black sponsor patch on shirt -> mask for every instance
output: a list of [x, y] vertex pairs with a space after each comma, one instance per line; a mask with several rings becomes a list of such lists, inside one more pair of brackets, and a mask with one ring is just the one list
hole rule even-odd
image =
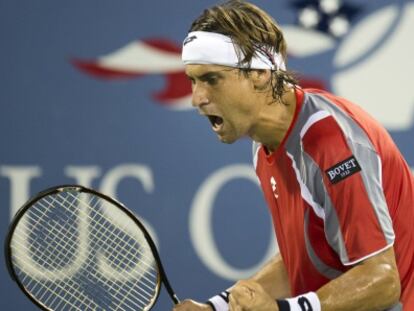
[[337, 183], [346, 178], [362, 170], [359, 164], [354, 156], [351, 156], [345, 160], [333, 166], [325, 171], [326, 174], [330, 182], [333, 184]]

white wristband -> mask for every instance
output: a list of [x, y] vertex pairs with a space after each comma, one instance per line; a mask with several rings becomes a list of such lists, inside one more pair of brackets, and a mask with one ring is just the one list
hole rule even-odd
[[310, 292], [305, 294], [292, 298], [277, 300], [277, 303], [280, 311], [321, 311], [321, 306], [319, 298], [315, 292]]
[[207, 303], [208, 304], [212, 307], [214, 311], [229, 311], [228, 300], [229, 293], [226, 291], [225, 291], [220, 294], [213, 297], [208, 300]]

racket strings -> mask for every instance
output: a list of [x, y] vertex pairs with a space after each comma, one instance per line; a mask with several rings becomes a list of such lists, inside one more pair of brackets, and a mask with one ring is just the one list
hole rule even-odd
[[[21, 248], [15, 247], [16, 251], [15, 254], [20, 255], [19, 261], [25, 259], [24, 264], [19, 263], [19, 267], [26, 275], [23, 276], [22, 282], [31, 292], [35, 294], [40, 301], [44, 301], [47, 303], [44, 299], [45, 294], [49, 292], [53, 292], [53, 290], [47, 286], [38, 282], [36, 278], [38, 273], [33, 276], [33, 272], [36, 271], [37, 265], [31, 260], [33, 255], [27, 258], [28, 252], [17, 251], [20, 249], [27, 249], [28, 247], [27, 242], [30, 238], [29, 234], [26, 234], [27, 222], [31, 223], [32, 228], [36, 228], [42, 224], [39, 223], [43, 220], [48, 219], [49, 215], [47, 215], [40, 210], [41, 216], [35, 213], [36, 209], [31, 209], [31, 214], [38, 216], [36, 218], [30, 215], [25, 215], [24, 217], [29, 219], [20, 223], [16, 228], [16, 233], [13, 239], [15, 244]], [[47, 247], [48, 253], [40, 254], [35, 253], [38, 263], [43, 265], [49, 265], [48, 261], [43, 258], [47, 259], [54, 251], [49, 244]], [[49, 226], [48, 228], [51, 233], [60, 236], [60, 231], [56, 231], [54, 228]], [[36, 252], [36, 245], [32, 244], [29, 251]], [[60, 283], [56, 283], [55, 285], [58, 289], [62, 289]], [[84, 297], [84, 295], [78, 295], [75, 297]], [[47, 207], [48, 208], [52, 207], [51, 206], [50, 202]], [[73, 288], [77, 294], [77, 288]], [[70, 239], [67, 239], [66, 242], [70, 242]], [[37, 240], [35, 244], [40, 244]], [[66, 301], [69, 305], [71, 302]], [[27, 283], [26, 279], [30, 279]], [[45, 218], [41, 217], [45, 215]], [[34, 244], [34, 241], [30, 242]], [[32, 283], [34, 284], [32, 289]], [[26, 256], [21, 256], [22, 254]], [[85, 300], [87, 298], [85, 295]], [[61, 298], [65, 300], [64, 297]], [[92, 303], [94, 301], [89, 301]], [[80, 298], [77, 298], [78, 301]], [[53, 297], [53, 295], [49, 296]]]
[[[41, 264], [48, 265], [53, 262], [57, 266], [66, 266], [70, 260], [66, 255], [71, 249], [77, 249], [77, 241], [75, 228], [71, 228], [74, 234], [63, 235], [63, 231], [56, 229], [55, 224], [60, 224], [53, 219], [50, 219], [47, 224], [47, 227], [39, 223], [49, 218], [49, 214], [44, 213], [39, 209], [31, 209], [31, 217], [27, 217], [29, 221], [35, 220], [37, 221], [30, 226], [33, 228], [40, 228], [47, 232], [46, 242], [50, 241], [50, 243], [46, 243], [46, 248], [41, 245], [39, 241], [33, 239], [30, 241], [31, 245], [31, 249], [35, 256], [44, 254], [46, 258], [50, 260], [46, 262], [44, 260]], [[16, 233], [25, 238], [23, 241], [28, 241], [31, 237], [31, 235], [26, 233], [24, 230], [25, 226], [20, 226], [16, 228]], [[67, 229], [68, 221], [69, 219], [66, 214], [60, 213], [61, 215], [54, 214], [55, 218], [58, 218], [55, 216], [62, 216], [67, 219], [64, 224], [59, 226], [62, 230]], [[46, 209], [47, 207], [38, 201], [40, 206]], [[58, 255], [63, 255], [60, 260], [54, 258], [60, 256]], [[32, 230], [32, 236], [36, 231], [37, 230]], [[39, 248], [35, 248], [36, 244], [40, 246]], [[41, 235], [38, 240], [42, 241]], [[56, 208], [54, 212], [59, 212]], [[61, 241], [65, 241], [62, 244]], [[37, 251], [40, 254], [36, 254]], [[64, 259], [67, 262], [63, 262]]]
[[[63, 283], [62, 282], [63, 286], [60, 286], [60, 282], [52, 284], [59, 289], [64, 289], [65, 294], [67, 294], [65, 290], [70, 289], [70, 292], [74, 290], [78, 293], [80, 291], [77, 291], [80, 287], [79, 286], [72, 288], [69, 286], [64, 286], [68, 284]], [[59, 293], [58, 291], [54, 292], [51, 288], [45, 287], [47, 288], [39, 288], [39, 291], [46, 289], [48, 292], [56, 294], [56, 293], [60, 294]], [[40, 301], [44, 301], [43, 297], [46, 292], [45, 290], [42, 295], [43, 296], [39, 296], [36, 294], [34, 295], [37, 296]], [[32, 293], [36, 293], [36, 289], [36, 285], [39, 285], [39, 283], [35, 283], [35, 286], [30, 290]], [[119, 294], [123, 293], [117, 289], [113, 287], [111, 288]], [[51, 302], [45, 301], [46, 306], [47, 305], [52, 305], [53, 301]], [[146, 302], [138, 299], [138, 303], [139, 302], [144, 305], [145, 303]], [[90, 277], [90, 275], [88, 271], [84, 277]], [[28, 276], [31, 272], [29, 271], [23, 271], [26, 272]], [[31, 285], [31, 284], [30, 283], [26, 285], [29, 289]], [[78, 296], [71, 296], [77, 299], [79, 299]], [[130, 299], [128, 299], [130, 302], [135, 303]], [[67, 302], [69, 301], [63, 298], [63, 299]], [[138, 294], [143, 297], [139, 292]], [[57, 295], [54, 295], [55, 299]], [[147, 299], [149, 298], [145, 297], [143, 298]], [[84, 294], [80, 295], [81, 296]], [[80, 308], [83, 309], [85, 308]]]
[[[105, 235], [105, 239], [97, 238], [104, 246], [109, 238], [112, 238], [111, 242], [118, 242], [117, 246], [125, 245], [125, 247], [129, 247], [128, 242], [137, 242], [128, 236], [127, 235], [127, 240], [120, 238], [118, 234], [114, 234], [113, 231], [109, 231], [103, 224], [94, 222], [97, 226], [90, 231], [95, 231], [100, 233], [100, 235]], [[150, 262], [144, 261], [142, 262], [150, 269], [155, 272], [154, 276], [158, 273], [157, 269], [151, 264], [153, 261], [153, 257], [148, 257], [144, 255], [147, 254], [142, 251], [143, 247], [139, 246], [138, 252], [141, 256]], [[137, 264], [126, 257], [121, 259], [128, 261], [131, 265]], [[95, 219], [87, 215], [86, 216], [90, 221], [95, 221]], [[80, 203], [85, 204], [85, 203], [74, 196], [69, 194], [79, 201]], [[114, 229], [122, 232], [124, 228], [118, 228]], [[102, 200], [97, 202], [95, 208], [100, 202], [102, 205]], [[92, 234], [91, 236], [95, 238], [98, 236]], [[129, 248], [131, 251], [135, 251], [136, 249]], [[101, 213], [99, 216], [105, 217]], [[146, 238], [142, 237], [140, 238], [143, 240]], [[56, 202], [59, 204], [62, 202]], [[90, 205], [86, 204], [88, 207]]]
[[[21, 281], [29, 291], [39, 301], [44, 305], [48, 306], [52, 306], [54, 310], [58, 310], [61, 303], [64, 302], [68, 305], [74, 307], [77, 311], [79, 308], [75, 305], [79, 305], [80, 309], [84, 310], [83, 306], [87, 307], [86, 310], [91, 310], [90, 305], [98, 306], [92, 299], [88, 299], [88, 296], [83, 293], [81, 287], [78, 285], [74, 286], [70, 285], [71, 281], [69, 280], [62, 282], [54, 282], [52, 287], [38, 281], [36, 281], [33, 285], [32, 281], [26, 282], [25, 279], [31, 279], [27, 276], [31, 273], [23, 268], [19, 268], [27, 275], [22, 277]], [[60, 299], [60, 303], [55, 304], [56, 299]]]
[[[77, 310], [96, 310], [98, 306], [95, 302], [82, 292], [81, 287], [76, 284], [74, 286], [64, 282], [56, 282], [53, 288], [46, 286], [41, 283], [35, 283], [33, 287], [29, 292], [35, 293], [37, 288], [39, 288], [37, 293], [41, 293], [42, 296], [34, 295], [42, 304], [48, 307], [53, 307], [53, 310], [65, 310], [65, 308], [60, 309], [60, 305], [64, 303], [68, 306], [73, 308]], [[27, 275], [23, 277], [22, 282], [24, 284], [24, 280], [29, 277]], [[60, 301], [56, 305], [55, 302], [58, 298]], [[49, 293], [50, 295], [46, 298], [43, 297]], [[53, 301], [49, 301], [50, 298]], [[66, 282], [71, 282], [70, 280]]]
[[[111, 297], [103, 305], [110, 303], [109, 300], [114, 300], [118, 310], [135, 310], [138, 302], [144, 309], [155, 296], [154, 292], [159, 283], [157, 270], [154, 266], [154, 259], [146, 254], [152, 254], [148, 245], [143, 245], [145, 237], [137, 239], [128, 234], [126, 228], [111, 228], [111, 221], [101, 211], [102, 204], [111, 205], [106, 201], [91, 195], [89, 202], [85, 202], [77, 196], [69, 192], [65, 192], [65, 196], [61, 195], [52, 197], [50, 201], [41, 199], [28, 217], [20, 231], [16, 229], [15, 237], [19, 237], [20, 241], [16, 240], [16, 247], [26, 247], [26, 252], [34, 253], [42, 259], [37, 258], [36, 263], [44, 267], [65, 267], [73, 258], [81, 256], [80, 260], [87, 269], [83, 268], [79, 277], [87, 284], [91, 278], [96, 279], [102, 285], [106, 292], [110, 291]], [[98, 310], [103, 308], [102, 304], [98, 305], [84, 293], [86, 287], [75, 283], [73, 275], [74, 271], [65, 271], [69, 276], [68, 280], [52, 281], [40, 281], [34, 277], [30, 277], [31, 271], [39, 267], [31, 267], [27, 269], [28, 265], [34, 264], [32, 259], [19, 267], [25, 274], [22, 278], [31, 291], [36, 291], [35, 295], [47, 305], [58, 307], [63, 303], [67, 305], [69, 309], [90, 310]], [[110, 270], [105, 270], [105, 277], [96, 267], [89, 269], [95, 265], [90, 249], [97, 254], [103, 249], [105, 258], [109, 263]], [[29, 226], [32, 231], [39, 227], [46, 231], [46, 241], [37, 241], [27, 248], [27, 241], [31, 238], [27, 231]], [[78, 250], [82, 243], [78, 229], [82, 221], [87, 228], [88, 238], [86, 250]], [[129, 273], [126, 269], [139, 267], [138, 276], [134, 282], [127, 277], [120, 278], [121, 273]], [[59, 221], [51, 219], [49, 210], [52, 210], [56, 219], [56, 213], [60, 217]], [[73, 249], [77, 250], [73, 256], [67, 256]], [[44, 301], [47, 292], [54, 293]], [[89, 286], [89, 292], [93, 289], [99, 294], [99, 290]], [[51, 282], [57, 289], [49, 288]], [[96, 299], [98, 295], [93, 292], [92, 296]], [[65, 297], [72, 291], [71, 297]], [[85, 212], [79, 205], [84, 205]], [[46, 248], [41, 244], [46, 242]], [[57, 296], [57, 292], [63, 292]], [[129, 218], [125, 213], [124, 217]], [[151, 278], [146, 277], [151, 274]], [[44, 225], [44, 221], [48, 226]]]
[[[142, 249], [144, 249], [143, 245], [139, 245], [138, 249], [132, 248], [126, 242], [137, 242], [128, 236], [127, 235], [127, 240], [120, 239], [119, 235], [115, 235], [104, 226], [98, 222], [98, 228], [103, 230], [99, 233], [106, 235], [104, 239], [100, 239], [99, 242], [105, 245], [108, 239], [111, 237], [111, 242], [117, 242], [117, 246], [122, 246], [122, 248], [126, 247], [126, 250], [134, 252], [136, 251], [146, 260], [141, 262], [150, 270], [155, 273], [151, 273], [148, 270], [146, 274], [145, 273], [142, 277], [149, 282], [153, 286], [157, 284], [152, 280], [147, 278], [146, 275], [147, 273], [151, 275], [152, 277], [157, 278], [158, 272], [154, 265], [154, 260], [152, 256], [150, 257], [146, 256], [147, 252], [151, 254], [148, 245], [146, 251]], [[124, 256], [121, 259], [131, 265], [135, 265], [137, 262], [130, 260], [128, 257]], [[152, 291], [154, 287], [147, 286]], [[143, 236], [139, 237], [146, 242]], [[116, 229], [122, 232], [124, 228], [120, 229]], [[119, 259], [117, 255], [114, 259]], [[143, 285], [147, 285], [144, 282]]]
[[[107, 231], [108, 230], [105, 230], [105, 234]], [[76, 197], [73, 199], [78, 199]], [[58, 202], [61, 203], [63, 204], [63, 202]], [[53, 203], [55, 203], [54, 201]], [[90, 204], [90, 203], [89, 202], [89, 204]], [[109, 236], [109, 235], [108, 234], [108, 236]]]
[[[149, 298], [153, 296], [154, 295], [146, 291], [143, 293], [147, 294], [148, 297], [143, 296], [140, 292], [134, 292], [143, 298], [148, 300]], [[151, 291], [153, 291], [154, 287], [150, 287], [144, 283], [140, 284], [143, 285]], [[149, 279], [144, 276], [152, 285], [156, 285], [153, 281]], [[59, 232], [55, 230], [51, 233], [55, 233], [56, 232], [59, 236]], [[126, 259], [131, 263], [133, 262], [127, 258]], [[152, 266], [150, 267], [153, 269], [155, 269]], [[113, 289], [115, 288], [110, 288], [109, 286], [109, 289]], [[106, 242], [104, 241], [102, 240], [102, 242]], [[88, 274], [85, 276], [89, 276]], [[145, 302], [140, 301], [143, 303]], [[133, 289], [133, 287], [130, 288]], [[107, 237], [109, 236], [108, 234]], [[44, 213], [43, 215], [45, 215]]]
[[[112, 242], [116, 242], [116, 246], [119, 246], [121, 242], [126, 245], [128, 250], [135, 252], [136, 251], [126, 244], [128, 242], [137, 242], [127, 235], [127, 239], [125, 240], [119, 238], [119, 235], [114, 235], [112, 231], [107, 230], [107, 228], [98, 222], [97, 224], [103, 235], [105, 233], [106, 239], [99, 241], [105, 245], [107, 239], [110, 237]], [[150, 283], [151, 287], [144, 282], [140, 282], [140, 285], [143, 285], [152, 292], [149, 292], [140, 288], [143, 294], [147, 294], [148, 297], [143, 296], [140, 291], [132, 291], [135, 286], [131, 286], [129, 291], [140, 296], [145, 299], [151, 298], [155, 295], [153, 294], [154, 286], [158, 285], [154, 281], [147, 278], [145, 273], [141, 278], [142, 278]], [[152, 254], [149, 249], [147, 244], [147, 252], [143, 251], [142, 244], [138, 249], [138, 253], [147, 260], [141, 262], [153, 271], [157, 272], [153, 265], [155, 260], [151, 257], [143, 256], [147, 253]], [[132, 261], [127, 257], [123, 256], [122, 260], [126, 261], [130, 264], [135, 265], [136, 263]], [[75, 200], [79, 200], [78, 201], [83, 204], [85, 203], [77, 198], [77, 197], [70, 193], [67, 194]], [[107, 201], [97, 198], [98, 200], [97, 205], [102, 203], [108, 205]], [[146, 242], [144, 237], [140, 235], [140, 240]], [[158, 277], [158, 273], [150, 275], [156, 278]], [[102, 218], [106, 218], [104, 214], [98, 213]], [[126, 228], [118, 228], [122, 232]], [[129, 297], [131, 295], [125, 295], [124, 299]], [[94, 211], [100, 211], [100, 209], [94, 209]], [[147, 262], [148, 259], [152, 265]], [[109, 288], [114, 289], [110, 285]], [[145, 271], [148, 273], [150, 271]], [[140, 231], [136, 231], [140, 233]], [[117, 292], [119, 293], [119, 289]], [[121, 289], [121, 287], [118, 288]]]

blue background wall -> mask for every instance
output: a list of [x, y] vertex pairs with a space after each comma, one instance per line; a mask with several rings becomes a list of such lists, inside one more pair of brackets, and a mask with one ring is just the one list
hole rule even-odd
[[[102, 191], [119, 199], [143, 219], [156, 238], [170, 280], [180, 298], [190, 297], [203, 300], [232, 284], [234, 280], [249, 276], [277, 247], [273, 239], [273, 231], [264, 201], [251, 166], [251, 143], [246, 139], [229, 146], [218, 142], [208, 122], [188, 107], [188, 82], [182, 82], [183, 68], [179, 61], [180, 45], [192, 21], [206, 7], [213, 5], [215, 1], [202, 0], [194, 1], [116, 1], [100, 0], [42, 1], [2, 0], [0, 4], [0, 120], [0, 236], [4, 237], [12, 215], [30, 196], [47, 187], [58, 184], [79, 183]], [[301, 73], [304, 85], [320, 86], [353, 100], [369, 111], [387, 127], [410, 165], [414, 167], [413, 130], [414, 92], [412, 86], [414, 43], [411, 32], [414, 27], [414, 1], [333, 1], [263, 1], [253, 1], [275, 17], [285, 30], [289, 48], [289, 68]], [[9, 278], [2, 256], [0, 262], [0, 309], [5, 310], [37, 310]], [[171, 304], [164, 290], [155, 310], [168, 310]]]

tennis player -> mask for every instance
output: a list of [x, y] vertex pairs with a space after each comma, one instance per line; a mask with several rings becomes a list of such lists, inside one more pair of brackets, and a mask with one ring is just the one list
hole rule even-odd
[[[192, 83], [192, 101], [199, 113], [210, 120], [212, 129], [222, 142], [230, 144], [246, 135], [253, 140], [253, 162], [272, 217], [280, 253], [251, 278], [237, 282], [234, 286], [203, 303], [187, 300], [176, 306], [173, 310], [260, 310], [315, 310], [414, 310], [414, 181], [407, 163], [384, 128], [358, 106], [345, 99], [321, 90], [301, 88], [286, 67], [286, 44], [281, 29], [271, 17], [256, 6], [244, 1], [230, 1], [206, 10], [193, 23], [183, 45], [182, 57], [188, 76]], [[389, 78], [384, 71], [384, 80]]]

